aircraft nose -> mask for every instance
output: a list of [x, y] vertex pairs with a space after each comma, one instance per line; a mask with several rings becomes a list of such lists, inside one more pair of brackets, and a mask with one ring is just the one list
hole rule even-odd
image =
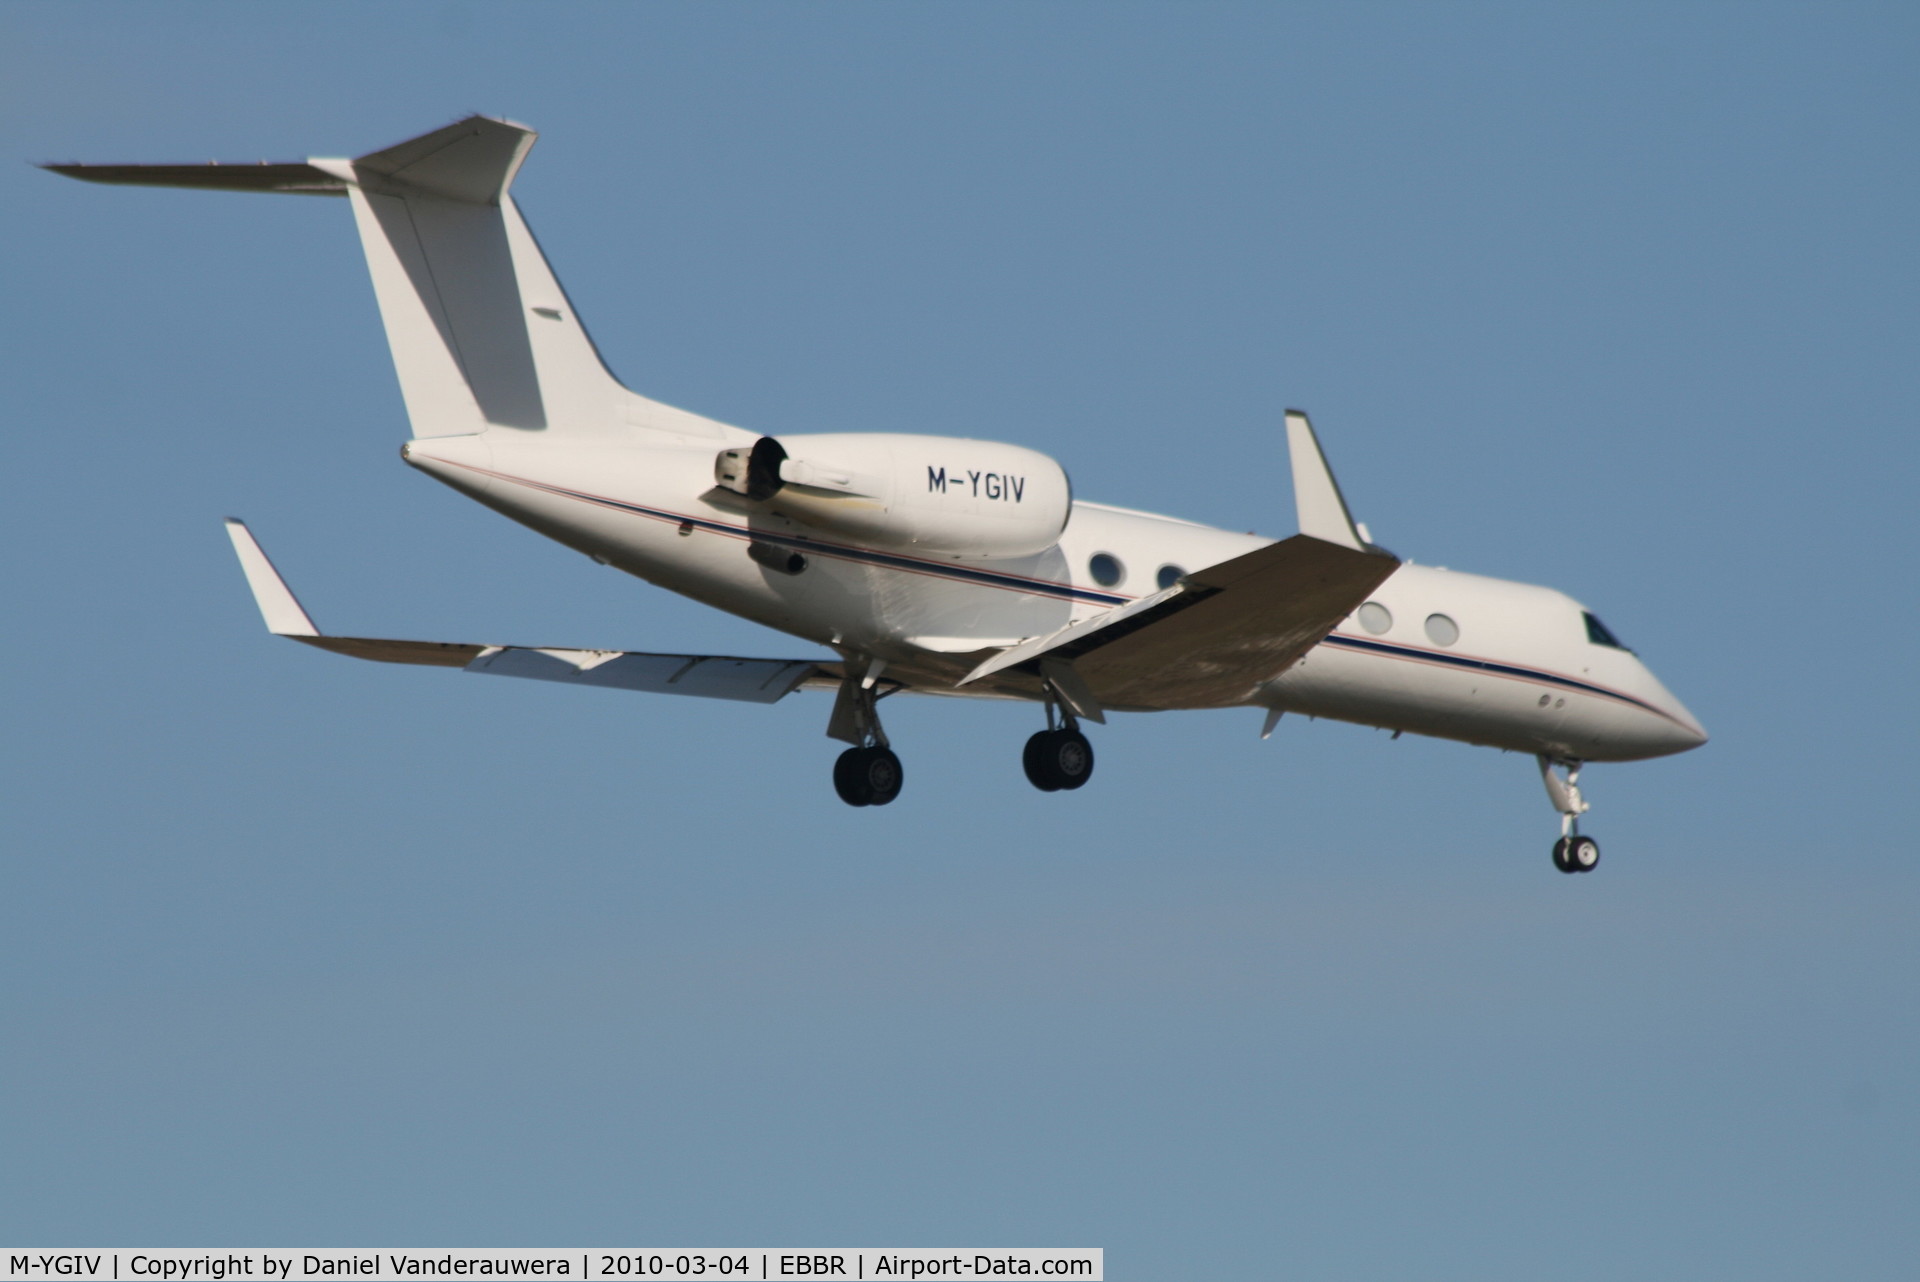
[[1675, 727], [1676, 751], [1687, 751], [1701, 746], [1708, 742], [1709, 736], [1705, 729], [1689, 716], [1689, 724]]
[[1658, 744], [1657, 755], [1670, 755], [1692, 750], [1705, 744], [1710, 736], [1698, 720], [1678, 700], [1669, 698], [1666, 702], [1655, 736]]
[[1641, 708], [1625, 738], [1633, 742], [1635, 756], [1653, 757], [1677, 754], [1700, 747], [1708, 741], [1708, 733], [1699, 720], [1642, 662], [1637, 662], [1633, 691]]

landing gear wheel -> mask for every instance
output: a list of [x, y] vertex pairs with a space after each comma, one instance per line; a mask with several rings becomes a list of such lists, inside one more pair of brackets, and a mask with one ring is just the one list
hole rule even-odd
[[1555, 867], [1563, 873], [1582, 873], [1592, 871], [1600, 861], [1600, 849], [1596, 840], [1588, 836], [1574, 835], [1560, 838], [1553, 847], [1553, 859]]
[[843, 801], [852, 806], [886, 805], [899, 796], [903, 783], [903, 770], [899, 758], [887, 747], [874, 746], [850, 748], [835, 761], [833, 776], [835, 791]]
[[1023, 753], [1023, 767], [1030, 782], [1041, 791], [1073, 790], [1082, 787], [1090, 778], [1095, 763], [1091, 743], [1076, 729], [1064, 728], [1038, 732], [1028, 740]]

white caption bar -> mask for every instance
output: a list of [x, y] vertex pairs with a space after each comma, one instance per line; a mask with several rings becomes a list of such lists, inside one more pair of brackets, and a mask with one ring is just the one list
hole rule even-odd
[[625, 1279], [629, 1282], [718, 1282], [726, 1280], [808, 1279], [812, 1282], [917, 1282], [922, 1279], [1040, 1278], [1103, 1282], [1103, 1249], [913, 1248], [516, 1248], [512, 1249], [236, 1248], [0, 1248], [0, 1278], [33, 1282], [223, 1282], [233, 1279], [287, 1282], [320, 1279], [358, 1279], [364, 1282], [410, 1282], [417, 1279]]

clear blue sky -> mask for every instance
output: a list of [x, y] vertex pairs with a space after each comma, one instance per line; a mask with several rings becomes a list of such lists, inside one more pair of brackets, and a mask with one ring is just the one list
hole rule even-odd
[[[652, 1244], [1105, 1245], [1111, 1278], [1908, 1278], [1920, 1253], [1920, 866], [1915, 847], [1915, 435], [1920, 22], [1912, 5], [11, 5], [0, 8], [6, 494], [0, 642], [0, 1240], [102, 1244]], [[1083, 496], [1283, 535], [1292, 523], [1278, 412], [1309, 407], [1359, 516], [1404, 555], [1560, 587], [1594, 606], [1708, 724], [1714, 742], [1683, 759], [1589, 771], [1602, 871], [1570, 880], [1548, 865], [1555, 822], [1529, 759], [1293, 718], [1262, 745], [1256, 712], [1123, 717], [1098, 733], [1099, 777], [1078, 794], [1035, 794], [1016, 764], [1029, 710], [902, 699], [888, 708], [909, 781], [896, 806], [856, 813], [831, 797], [823, 698], [750, 709], [358, 664], [264, 636], [218, 522], [247, 517], [324, 627], [370, 635], [784, 655], [808, 648], [594, 567], [403, 467], [404, 416], [344, 203], [80, 186], [26, 162], [290, 158], [368, 151], [477, 109], [543, 130], [516, 192], [615, 369], [645, 392], [761, 431], [894, 430], [1005, 438], [1061, 457]]]

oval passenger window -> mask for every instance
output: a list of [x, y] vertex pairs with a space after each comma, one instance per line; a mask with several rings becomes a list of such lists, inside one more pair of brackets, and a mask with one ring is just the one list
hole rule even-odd
[[1158, 587], [1163, 590], [1173, 587], [1185, 574], [1184, 570], [1178, 565], [1168, 564], [1160, 567], [1156, 576], [1156, 582]]
[[1104, 587], [1112, 587], [1118, 585], [1124, 577], [1124, 569], [1121, 562], [1112, 555], [1103, 552], [1093, 555], [1088, 562], [1090, 573], [1095, 582]]
[[1357, 612], [1358, 621], [1366, 631], [1375, 635], [1382, 635], [1391, 629], [1393, 620], [1391, 613], [1383, 604], [1371, 601], [1362, 605]]
[[1452, 646], [1459, 638], [1459, 629], [1455, 621], [1445, 614], [1436, 613], [1428, 616], [1425, 622], [1425, 631], [1430, 640], [1441, 646]]

